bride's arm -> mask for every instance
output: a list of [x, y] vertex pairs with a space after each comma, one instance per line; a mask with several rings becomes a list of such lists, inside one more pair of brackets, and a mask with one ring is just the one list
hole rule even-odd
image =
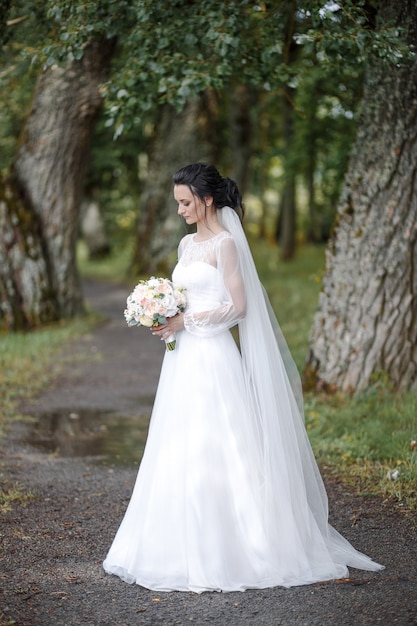
[[221, 241], [217, 257], [217, 266], [222, 275], [225, 289], [225, 294], [224, 301], [222, 305], [211, 310], [199, 312], [185, 312], [183, 319], [185, 330], [192, 334], [206, 337], [215, 335], [234, 326], [245, 317], [246, 311], [246, 301], [245, 290], [240, 269], [237, 250], [234, 242], [232, 238], [226, 238]]

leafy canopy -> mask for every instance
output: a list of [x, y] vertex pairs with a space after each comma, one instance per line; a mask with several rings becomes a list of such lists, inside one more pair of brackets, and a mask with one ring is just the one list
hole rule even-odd
[[[116, 135], [141, 122], [145, 114], [160, 104], [169, 103], [180, 110], [188, 100], [203, 92], [209, 87], [220, 90], [237, 81], [268, 90], [292, 81], [299, 84], [308, 68], [302, 62], [313, 55], [319, 60], [323, 73], [339, 67], [342, 73], [351, 66], [360, 67], [371, 54], [395, 64], [408, 57], [410, 51], [403, 42], [401, 30], [394, 25], [387, 24], [375, 29], [375, 16], [378, 3], [371, 4], [362, 0], [345, 0], [341, 2], [313, 0], [273, 0], [269, 2], [256, 2], [252, 0], [203, 0], [76, 0], [47, 0], [45, 12], [50, 28], [50, 38], [43, 51], [47, 65], [57, 61], [81, 59], [85, 45], [91, 37], [107, 39], [117, 37], [119, 49], [111, 78], [106, 86], [108, 124], [115, 126]], [[287, 19], [295, 21], [291, 43], [302, 50], [299, 63], [292, 67], [285, 63], [288, 43], [285, 39]]]

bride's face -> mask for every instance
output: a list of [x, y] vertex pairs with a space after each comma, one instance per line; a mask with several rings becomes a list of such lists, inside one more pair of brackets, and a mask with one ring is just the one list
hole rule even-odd
[[[178, 206], [178, 214], [184, 218], [187, 224], [197, 224], [205, 220], [206, 220], [206, 205], [198, 197], [193, 195], [193, 194], [187, 185], [174, 185], [174, 196]], [[207, 205], [209, 205], [209, 198], [206, 198]]]

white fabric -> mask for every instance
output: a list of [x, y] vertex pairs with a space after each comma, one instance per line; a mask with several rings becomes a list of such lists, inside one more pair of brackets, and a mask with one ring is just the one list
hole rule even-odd
[[[197, 270], [195, 277], [198, 289], [194, 289], [194, 283], [188, 284], [188, 304], [184, 320], [186, 330], [195, 335], [207, 337], [221, 333], [235, 325], [244, 318], [246, 311], [246, 302], [245, 293], [237, 250], [232, 237], [228, 232], [224, 231], [216, 237], [204, 242], [194, 242], [194, 235], [188, 235], [181, 242], [179, 248], [179, 257], [183, 266], [196, 265]], [[202, 278], [198, 270], [200, 263], [205, 263], [215, 269], [216, 280], [209, 276], [204, 287], [201, 283]]]
[[[173, 281], [187, 288], [188, 302], [185, 317], [185, 330], [178, 333], [176, 349], [165, 354], [144, 455], [130, 503], [104, 564], [105, 570], [127, 581], [158, 591], [181, 590], [200, 592], [207, 590], [231, 591], [282, 585], [287, 587], [348, 576], [347, 566], [379, 571], [382, 567], [357, 551], [329, 525], [326, 493], [307, 438], [300, 409], [301, 398], [296, 374], [290, 382], [276, 338], [280, 339], [278, 326], [265, 298], [240, 222], [232, 209], [225, 208], [220, 212], [222, 223], [227, 230], [200, 244], [190, 234], [183, 239], [179, 248], [179, 262], [174, 271]], [[227, 329], [239, 321], [240, 351]]]

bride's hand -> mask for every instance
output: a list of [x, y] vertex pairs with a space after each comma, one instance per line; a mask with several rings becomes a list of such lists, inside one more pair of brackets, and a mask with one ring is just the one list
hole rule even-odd
[[179, 313], [176, 315], [168, 319], [166, 324], [162, 324], [157, 326], [151, 327], [152, 334], [158, 336], [163, 340], [167, 339], [176, 332], [184, 329], [184, 319], [183, 321], [184, 313]]

